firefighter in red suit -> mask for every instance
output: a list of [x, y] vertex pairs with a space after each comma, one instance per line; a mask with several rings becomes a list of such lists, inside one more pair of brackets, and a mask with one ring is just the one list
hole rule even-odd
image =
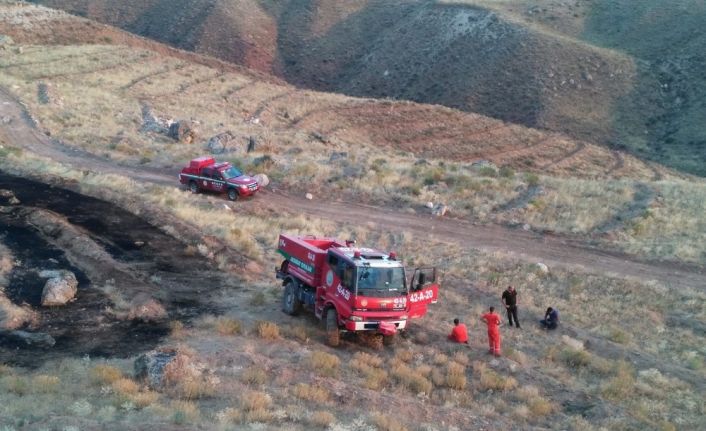
[[496, 356], [500, 356], [501, 350], [501, 339], [499, 329], [501, 322], [500, 316], [494, 312], [494, 307], [490, 307], [489, 312], [483, 315], [481, 318], [488, 326], [489, 353], [494, 354]]
[[450, 334], [448, 335], [448, 339], [455, 342], [468, 344], [468, 340], [467, 329], [465, 324], [461, 323], [457, 317], [454, 321], [454, 326]]

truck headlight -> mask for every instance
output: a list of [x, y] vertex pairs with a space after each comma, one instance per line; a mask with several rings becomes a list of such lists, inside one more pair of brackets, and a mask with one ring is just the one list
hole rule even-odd
[[351, 321], [359, 322], [363, 321], [363, 318], [359, 316], [350, 316], [349, 319]]
[[407, 320], [408, 318], [408, 316], [406, 315], [402, 315], [401, 317], [400, 315], [400, 320]]

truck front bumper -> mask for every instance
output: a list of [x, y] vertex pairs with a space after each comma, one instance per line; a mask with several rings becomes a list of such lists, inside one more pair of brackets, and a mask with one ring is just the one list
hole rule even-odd
[[[347, 320], [345, 323], [346, 330], [351, 331], [379, 331], [380, 321], [353, 321]], [[387, 320], [384, 322], [388, 322], [394, 324], [397, 330], [402, 330], [406, 328], [407, 320]]]

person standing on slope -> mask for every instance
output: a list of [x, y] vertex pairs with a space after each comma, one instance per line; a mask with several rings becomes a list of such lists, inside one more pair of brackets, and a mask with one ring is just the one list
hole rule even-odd
[[484, 314], [481, 318], [487, 325], [488, 329], [489, 349], [489, 353], [493, 354], [496, 356], [500, 356], [501, 352], [501, 339], [499, 329], [501, 322], [500, 316], [494, 312], [495, 308], [491, 306], [488, 313]]
[[501, 299], [506, 309], [510, 327], [513, 325], [513, 319], [517, 328], [520, 328], [517, 312], [517, 292], [513, 286], [509, 286], [503, 293]]
[[467, 329], [465, 324], [461, 323], [457, 317], [453, 322], [454, 326], [451, 332], [448, 336], [448, 339], [455, 342], [468, 344], [468, 340]]

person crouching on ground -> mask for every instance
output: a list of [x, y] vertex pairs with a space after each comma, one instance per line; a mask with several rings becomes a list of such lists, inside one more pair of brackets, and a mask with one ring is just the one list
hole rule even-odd
[[488, 313], [484, 314], [481, 318], [487, 325], [488, 329], [489, 349], [489, 353], [493, 354], [496, 356], [500, 356], [501, 352], [501, 339], [499, 329], [501, 322], [500, 316], [494, 312], [495, 308], [491, 306]]
[[557, 328], [559, 320], [558, 311], [549, 306], [545, 313], [544, 319], [540, 321], [541, 324], [545, 329], [552, 330]]
[[448, 336], [448, 339], [455, 342], [468, 344], [468, 340], [467, 329], [465, 324], [461, 323], [457, 317], [454, 321], [454, 326], [451, 332]]

